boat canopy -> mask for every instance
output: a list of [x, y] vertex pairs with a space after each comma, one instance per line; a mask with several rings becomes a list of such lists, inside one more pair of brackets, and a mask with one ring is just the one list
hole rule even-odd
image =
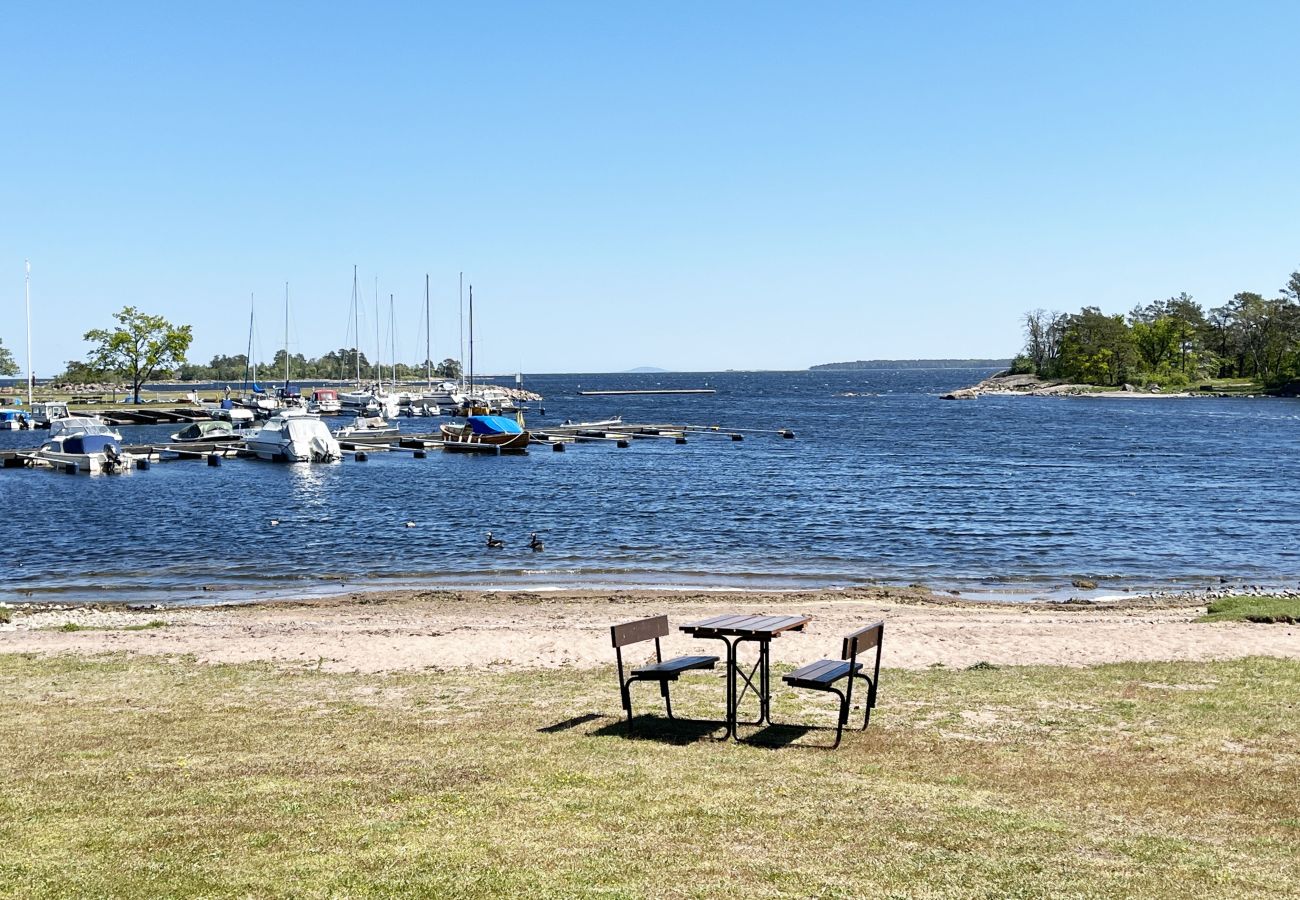
[[114, 439], [106, 435], [94, 434], [74, 434], [65, 439], [62, 446], [62, 452], [73, 454], [92, 454], [104, 452], [110, 448], [115, 452], [119, 449]]
[[318, 400], [338, 400], [338, 391], [333, 389], [318, 389], [313, 392], [313, 399]]
[[6, 409], [0, 409], [0, 421], [9, 421], [16, 420], [20, 413], [16, 410]]
[[501, 416], [479, 415], [481, 416], [470, 416], [467, 420], [474, 434], [484, 435], [489, 434], [521, 434], [523, 429], [515, 420]]

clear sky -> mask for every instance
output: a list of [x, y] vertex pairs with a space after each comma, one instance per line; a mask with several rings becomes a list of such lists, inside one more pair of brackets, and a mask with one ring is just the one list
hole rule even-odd
[[284, 281], [293, 295], [292, 351], [314, 356], [346, 343], [354, 263], [366, 298], [395, 293], [400, 357], [423, 359], [423, 276], [432, 275], [436, 357], [455, 355], [457, 272], [474, 283], [480, 371], [608, 371], [650, 364], [674, 369], [791, 368], [856, 358], [1008, 356], [1020, 345], [1019, 314], [1031, 307], [1120, 310], [1186, 290], [1210, 307], [1245, 289], [1272, 294], [1300, 264], [1300, 5], [1294, 2], [858, 3], [182, 4], [13, 3], [3, 13], [0, 48], [0, 338], [23, 359], [23, 258], [32, 258], [36, 373], [50, 376], [87, 349], [80, 336], [127, 302], [195, 326], [192, 360], [245, 349], [249, 293], [257, 294], [261, 357], [282, 345]]

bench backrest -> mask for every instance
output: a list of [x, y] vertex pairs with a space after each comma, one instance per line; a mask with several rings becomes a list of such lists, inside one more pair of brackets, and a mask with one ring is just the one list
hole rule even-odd
[[843, 639], [842, 659], [849, 660], [858, 654], [875, 647], [879, 647], [883, 638], [884, 621], [880, 621], [867, 626], [848, 635]]
[[626, 622], [611, 626], [611, 634], [613, 647], [617, 648], [642, 641], [660, 638], [669, 635], [669, 625], [667, 615]]

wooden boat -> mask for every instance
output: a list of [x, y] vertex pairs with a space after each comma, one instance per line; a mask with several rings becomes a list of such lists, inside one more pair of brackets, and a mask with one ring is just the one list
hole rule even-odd
[[463, 423], [448, 423], [440, 426], [445, 450], [477, 450], [486, 447], [493, 447], [503, 452], [525, 452], [532, 436], [515, 420], [499, 416], [476, 415], [467, 417]]

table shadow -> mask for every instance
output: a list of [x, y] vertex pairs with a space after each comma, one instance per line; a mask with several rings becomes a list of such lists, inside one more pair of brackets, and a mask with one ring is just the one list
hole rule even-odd
[[726, 725], [720, 721], [675, 718], [669, 719], [659, 716], [642, 715], [634, 717], [630, 730], [624, 718], [588, 732], [589, 737], [619, 737], [678, 745], [697, 743], [708, 737], [718, 741]]

